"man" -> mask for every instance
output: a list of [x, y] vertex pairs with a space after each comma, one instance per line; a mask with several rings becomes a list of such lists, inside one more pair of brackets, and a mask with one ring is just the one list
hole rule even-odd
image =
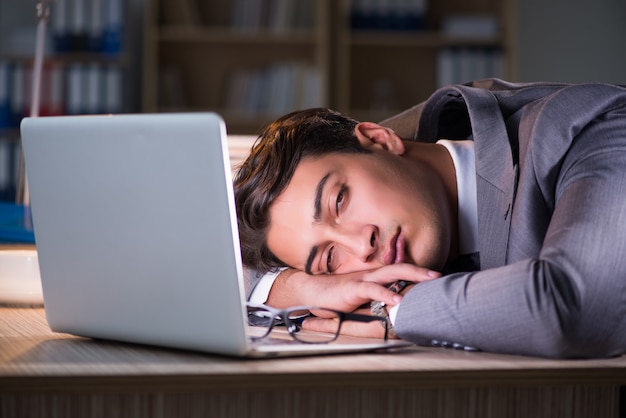
[[[372, 301], [382, 301], [398, 336], [422, 344], [443, 344], [498, 352], [557, 357], [596, 357], [620, 355], [626, 351], [626, 193], [626, 89], [611, 85], [513, 84], [495, 79], [439, 89], [429, 100], [379, 125], [359, 122], [327, 110], [311, 110], [284, 116], [267, 128], [234, 178], [244, 264], [261, 272], [274, 271], [275, 281], [264, 278], [254, 291], [271, 306], [310, 304], [352, 311]], [[379, 337], [382, 328], [375, 324], [347, 326], [344, 332]], [[311, 318], [304, 322], [306, 328], [324, 330], [326, 318]], [[398, 295], [384, 286], [400, 281], [413, 283]]]

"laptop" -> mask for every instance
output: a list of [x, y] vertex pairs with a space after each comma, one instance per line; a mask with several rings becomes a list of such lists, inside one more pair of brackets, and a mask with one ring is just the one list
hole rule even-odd
[[292, 338], [280, 329], [274, 333], [283, 344], [251, 342], [245, 304], [244, 272], [241, 259], [226, 128], [220, 116], [213, 113], [157, 114], [72, 116], [24, 118], [21, 130], [46, 315], [51, 330], [81, 336], [244, 357], [257, 357], [363, 351], [407, 345], [405, 341], [349, 338], [342, 338], [331, 344], [294, 343]]

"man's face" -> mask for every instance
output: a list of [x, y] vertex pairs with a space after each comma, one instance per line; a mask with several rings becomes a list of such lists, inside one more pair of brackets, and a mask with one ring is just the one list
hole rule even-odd
[[296, 169], [292, 179], [270, 208], [271, 221], [267, 237], [267, 245], [276, 256], [291, 267], [306, 271], [310, 274], [343, 273], [373, 269], [385, 265], [403, 262], [440, 270], [449, 256], [451, 236], [449, 210], [441, 180], [431, 169], [424, 165], [379, 147], [372, 147], [373, 154], [331, 154], [303, 159]]

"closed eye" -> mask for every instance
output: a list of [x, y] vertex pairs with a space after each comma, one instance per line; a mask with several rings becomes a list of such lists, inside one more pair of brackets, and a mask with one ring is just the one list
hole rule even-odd
[[332, 274], [334, 270], [333, 269], [333, 259], [334, 247], [330, 247], [327, 256], [326, 266], [327, 270], [327, 274]]
[[339, 214], [340, 210], [344, 203], [345, 198], [345, 194], [348, 188], [344, 185], [342, 185], [337, 195], [336, 200], [336, 208], [335, 206], [336, 211], [336, 215], [339, 216]]

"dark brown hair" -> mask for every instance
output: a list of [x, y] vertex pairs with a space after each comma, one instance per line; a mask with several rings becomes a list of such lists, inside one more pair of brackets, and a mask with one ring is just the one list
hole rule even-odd
[[345, 153], [365, 153], [370, 152], [361, 146], [354, 132], [357, 121], [330, 109], [316, 108], [291, 113], [281, 117], [264, 128], [255, 142], [249, 155], [237, 170], [234, 177], [235, 196], [243, 263], [248, 267], [264, 273], [285, 265], [269, 249], [266, 244], [266, 234], [271, 221], [269, 211], [273, 202], [288, 185], [299, 162], [306, 157], [314, 157], [334, 152]]

